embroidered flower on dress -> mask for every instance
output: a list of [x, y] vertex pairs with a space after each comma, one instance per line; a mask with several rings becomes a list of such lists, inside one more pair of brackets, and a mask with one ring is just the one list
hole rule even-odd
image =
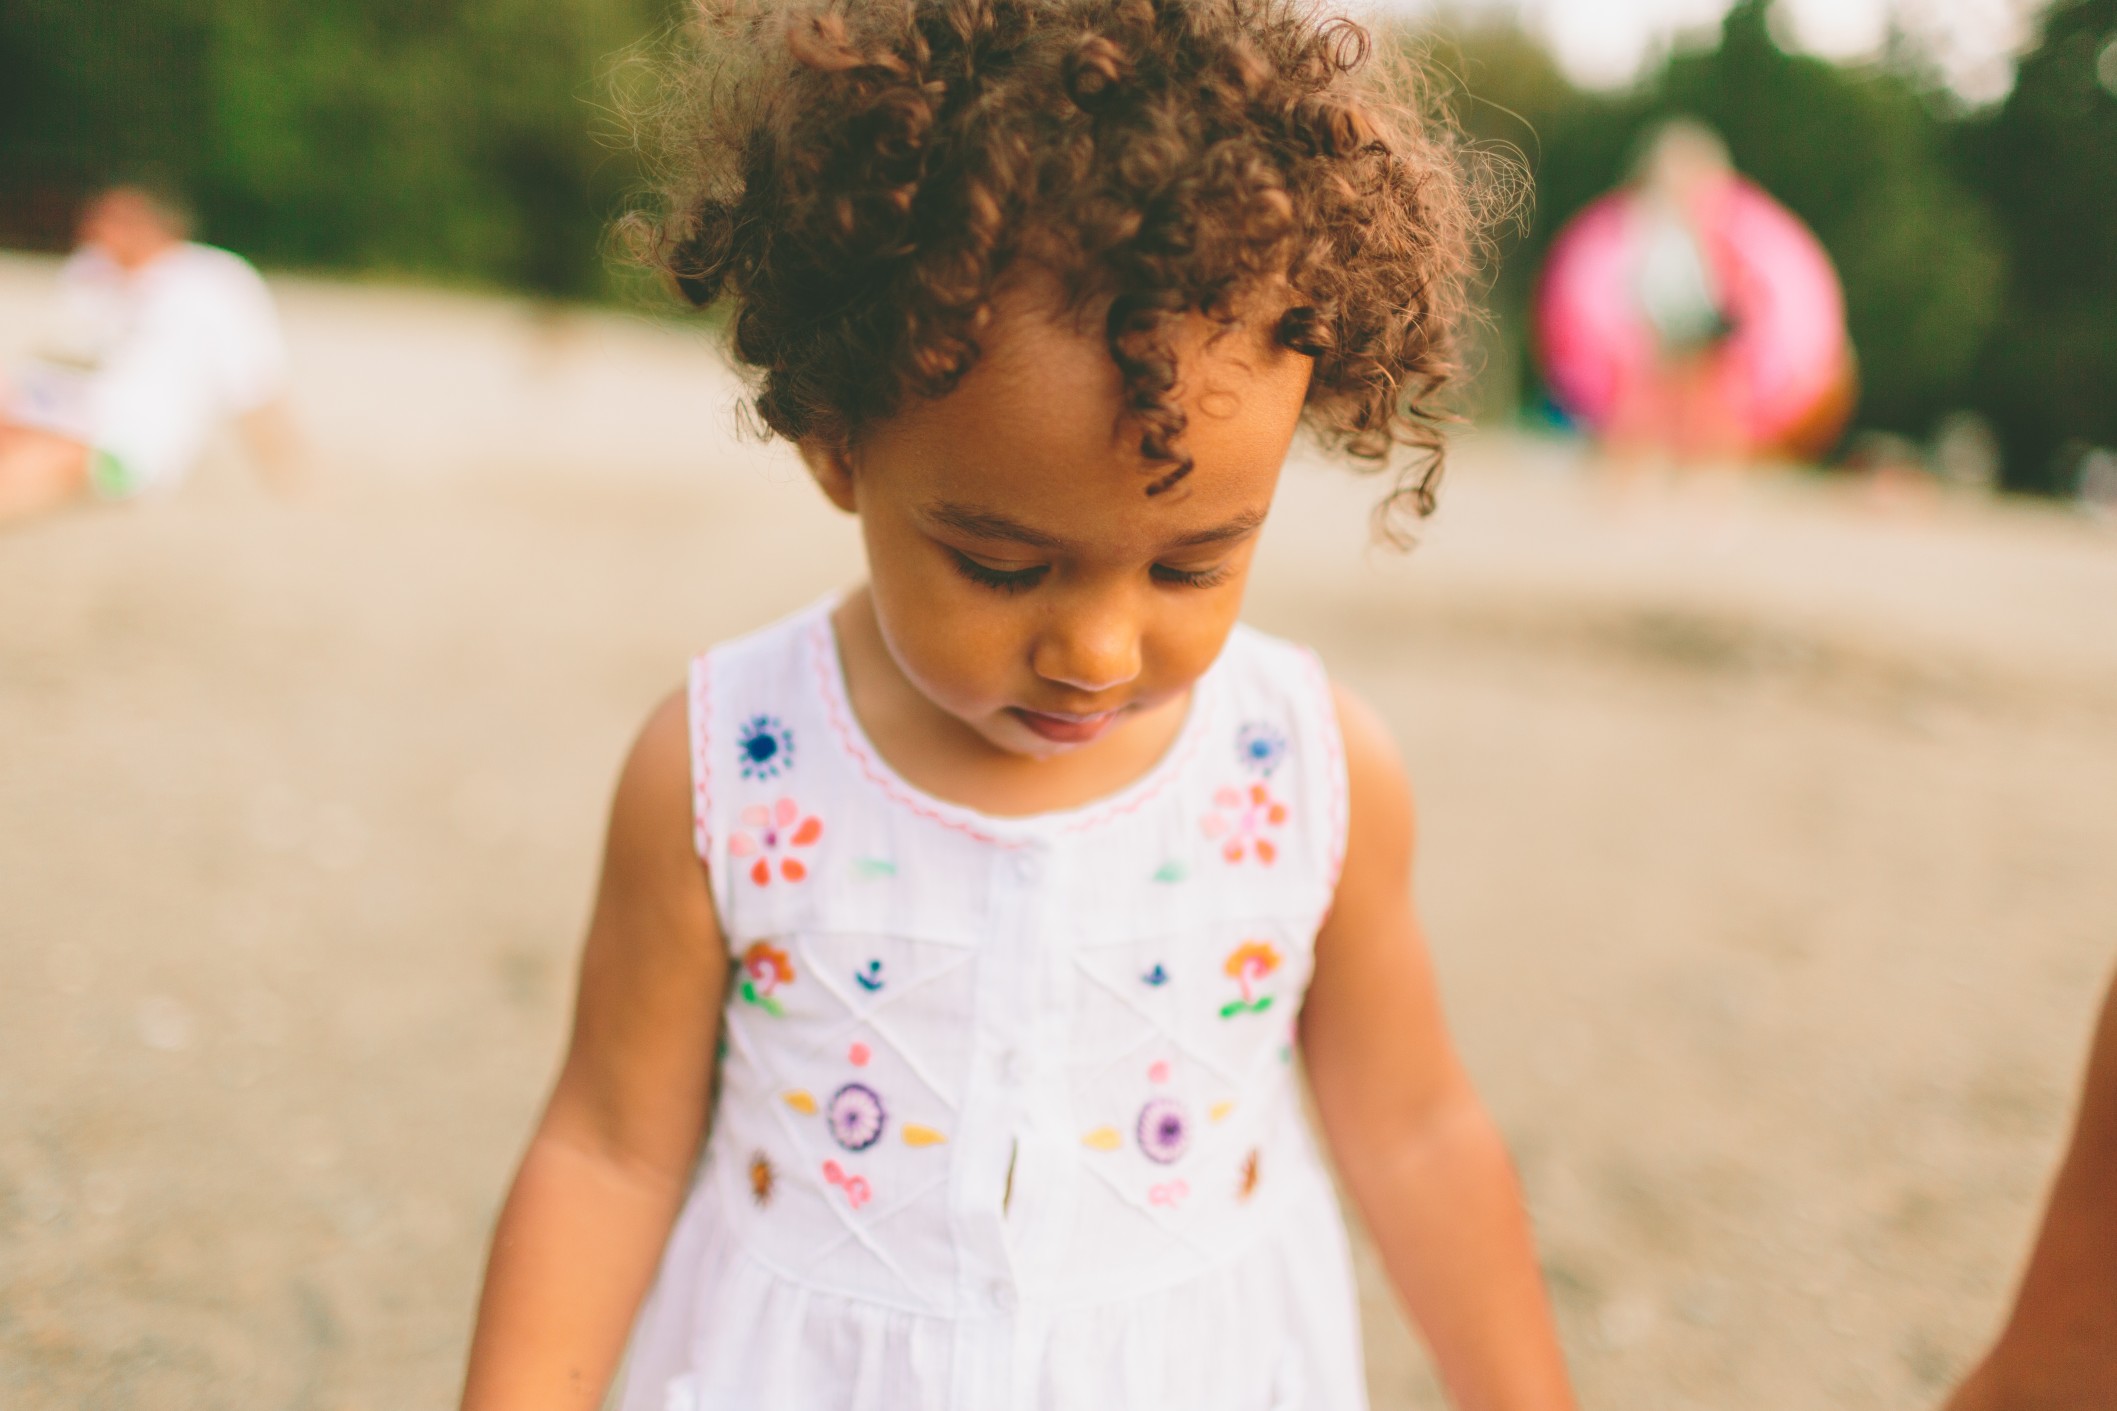
[[1223, 967], [1225, 973], [1236, 980], [1241, 989], [1241, 997], [1222, 1006], [1219, 1012], [1223, 1019], [1247, 1012], [1262, 1012], [1270, 1007], [1273, 996], [1256, 994], [1254, 986], [1279, 968], [1281, 959], [1275, 948], [1266, 941], [1245, 941], [1228, 955]]
[[1287, 749], [1286, 738], [1276, 729], [1267, 723], [1253, 722], [1243, 726], [1238, 734], [1237, 753], [1241, 765], [1262, 777], [1268, 777], [1282, 761]]
[[764, 1208], [770, 1201], [776, 1185], [776, 1171], [763, 1151], [753, 1153], [749, 1168], [749, 1176], [752, 1194], [756, 1205]]
[[759, 1006], [775, 1016], [783, 1015], [783, 1009], [772, 993], [781, 985], [794, 982], [795, 972], [788, 954], [764, 941], [756, 941], [745, 950], [740, 964], [744, 975], [739, 988], [740, 997], [747, 1003]]
[[1161, 1164], [1172, 1164], [1184, 1154], [1190, 1139], [1190, 1122], [1183, 1106], [1173, 1098], [1158, 1097], [1146, 1102], [1137, 1120], [1136, 1133], [1141, 1150], [1149, 1159]]
[[731, 833], [727, 850], [733, 858], [756, 857], [748, 875], [760, 887], [772, 881], [774, 858], [778, 858], [778, 874], [788, 882], [799, 882], [807, 876], [807, 866], [788, 849], [810, 847], [820, 838], [824, 826], [816, 816], [804, 816], [792, 798], [781, 798], [773, 806], [755, 805], [744, 808], [738, 818], [741, 826]]
[[1266, 833], [1285, 824], [1288, 814], [1287, 805], [1274, 799], [1261, 781], [1242, 789], [1223, 787], [1214, 795], [1214, 811], [1204, 822], [1206, 837], [1225, 840], [1220, 850], [1229, 863], [1240, 863], [1253, 852], [1260, 863], [1270, 865], [1277, 857], [1277, 846]]
[[848, 1173], [834, 1160], [826, 1160], [822, 1166], [823, 1175], [829, 1183], [842, 1189], [850, 1207], [856, 1210], [872, 1198], [871, 1188], [864, 1177]]
[[1254, 1193], [1258, 1184], [1260, 1173], [1260, 1152], [1253, 1148], [1246, 1156], [1242, 1165], [1239, 1185], [1237, 1195], [1238, 1200], [1247, 1201]]
[[792, 765], [793, 742], [792, 733], [773, 716], [758, 715], [751, 718], [741, 729], [738, 740], [741, 774], [744, 779], [760, 780], [776, 778]]
[[847, 1083], [833, 1095], [827, 1109], [827, 1122], [833, 1139], [846, 1150], [856, 1152], [866, 1149], [880, 1139], [886, 1124], [885, 1108], [879, 1094], [862, 1083]]

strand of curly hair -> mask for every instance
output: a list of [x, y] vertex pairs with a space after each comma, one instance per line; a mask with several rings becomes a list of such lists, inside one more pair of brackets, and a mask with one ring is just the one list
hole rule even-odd
[[661, 130], [666, 204], [634, 219], [635, 250], [697, 306], [729, 305], [733, 357], [753, 371], [755, 413], [782, 437], [846, 445], [909, 396], [943, 396], [977, 362], [997, 283], [1015, 262], [1031, 259], [1057, 275], [1074, 312], [1099, 316], [1155, 496], [1190, 474], [1171, 331], [1194, 312], [1225, 325], [1270, 299], [1279, 342], [1314, 359], [1304, 421], [1326, 446], [1399, 476], [1383, 510], [1432, 510], [1457, 334], [1479, 228], [1461, 145], [1417, 103], [1417, 75], [1378, 59], [1365, 29], [1292, 0], [850, 0], [794, 11], [726, 0], [701, 11], [669, 76], [680, 89]]

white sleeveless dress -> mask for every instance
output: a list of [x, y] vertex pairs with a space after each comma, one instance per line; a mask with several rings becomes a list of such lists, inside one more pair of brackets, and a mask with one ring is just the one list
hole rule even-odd
[[1185, 725], [1161, 763], [1128, 789], [1077, 810], [1000, 819], [927, 796], [896, 775], [867, 741], [849, 706], [828, 609], [822, 604], [697, 659], [690, 678], [697, 836], [733, 958], [717, 1101], [701, 1170], [633, 1332], [623, 1411], [1353, 1411], [1366, 1406], [1355, 1297], [1343, 1225], [1301, 1112], [1292, 1065], [1293, 1031], [1343, 854], [1347, 782], [1326, 676], [1308, 652], [1240, 626], [1195, 690]]

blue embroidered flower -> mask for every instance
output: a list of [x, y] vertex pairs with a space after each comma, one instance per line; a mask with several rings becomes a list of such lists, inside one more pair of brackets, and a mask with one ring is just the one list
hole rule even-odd
[[1269, 724], [1253, 722], [1243, 726], [1238, 735], [1237, 746], [1238, 758], [1244, 767], [1263, 777], [1268, 777], [1282, 761], [1287, 749], [1286, 738]]
[[776, 778], [792, 765], [793, 743], [791, 732], [773, 716], [759, 715], [750, 719], [742, 728], [738, 742], [742, 776], [746, 779], [759, 780]]

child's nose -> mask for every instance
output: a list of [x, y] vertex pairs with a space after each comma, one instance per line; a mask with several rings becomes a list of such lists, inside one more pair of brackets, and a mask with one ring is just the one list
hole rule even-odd
[[1073, 605], [1061, 613], [1040, 637], [1032, 656], [1032, 667], [1043, 679], [1086, 693], [1100, 693], [1128, 684], [1141, 673], [1140, 626], [1128, 603], [1102, 602]]

